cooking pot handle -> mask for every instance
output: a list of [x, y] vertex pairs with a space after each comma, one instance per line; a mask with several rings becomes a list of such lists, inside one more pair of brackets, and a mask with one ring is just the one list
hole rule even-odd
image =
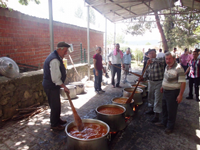
[[111, 140], [111, 133], [108, 133], [107, 138], [110, 143]]
[[83, 88], [84, 85], [78, 85], [78, 87]]

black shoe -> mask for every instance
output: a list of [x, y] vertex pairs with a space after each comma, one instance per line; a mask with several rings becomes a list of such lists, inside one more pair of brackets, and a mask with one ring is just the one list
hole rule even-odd
[[59, 125], [58, 126], [52, 127], [50, 128], [54, 130], [59, 130], [60, 131], [65, 129], [65, 126]]
[[95, 91], [96, 94], [100, 94], [100, 92], [99, 91]]
[[193, 97], [189, 96], [187, 97], [185, 98], [187, 99], [193, 99]]
[[105, 91], [104, 90], [100, 90], [99, 93], [104, 93]]
[[106, 73], [105, 77], [108, 78], [109, 78], [108, 74]]
[[161, 122], [157, 122], [153, 124], [157, 125], [155, 126], [161, 127], [165, 127], [165, 125]]
[[120, 86], [115, 86], [118, 88], [123, 88]]
[[163, 131], [167, 134], [171, 134], [173, 131], [174, 130], [170, 129], [167, 128]]
[[67, 121], [60, 119], [59, 122], [60, 125], [63, 125], [67, 123]]
[[199, 102], [200, 102], [199, 98], [197, 96], [196, 101]]
[[159, 122], [159, 118], [154, 116], [150, 121], [153, 123]]
[[155, 113], [152, 111], [154, 110], [149, 110], [144, 113], [145, 114], [150, 114], [150, 115]]

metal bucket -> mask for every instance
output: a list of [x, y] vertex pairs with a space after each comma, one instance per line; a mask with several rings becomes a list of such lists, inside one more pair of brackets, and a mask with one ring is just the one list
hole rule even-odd
[[76, 86], [76, 94], [78, 95], [79, 94], [83, 94], [85, 91], [84, 92], [85, 88], [84, 83], [80, 82], [73, 82], [69, 83], [69, 85], [73, 85]]
[[[143, 104], [142, 97], [143, 90], [139, 88], [138, 89], [137, 87], [136, 92], [133, 97], [134, 103], [135, 105], [139, 105]], [[124, 88], [122, 92], [123, 92], [123, 97], [130, 97], [135, 88]]]
[[102, 125], [107, 129], [107, 133], [101, 137], [92, 139], [82, 139], [74, 137], [73, 136], [69, 134], [70, 129], [75, 126], [75, 123], [73, 122], [69, 123], [65, 128], [65, 131], [67, 135], [67, 149], [70, 150], [109, 150], [108, 144], [108, 140], [110, 140], [110, 136], [109, 131], [110, 133], [110, 127], [104, 122], [99, 120], [93, 119], [82, 119], [82, 122], [85, 123], [93, 123]]
[[[76, 86], [72, 85], [64, 85], [69, 89], [70, 93], [69, 95], [71, 99], [78, 97], [76, 95]], [[62, 98], [67, 99], [68, 99], [68, 98], [64, 90], [64, 88], [60, 88], [60, 94]]]
[[[113, 104], [109, 104], [107, 105], [103, 105], [96, 108], [97, 118], [97, 119], [101, 120], [105, 122], [109, 125], [111, 133], [112, 132], [116, 132], [122, 130], [126, 127], [125, 116], [125, 114], [126, 108], [122, 106]], [[123, 110], [123, 113], [119, 114], [104, 114], [99, 112], [100, 109], [105, 108], [111, 108], [109, 107], [114, 107], [119, 108]]]
[[125, 117], [129, 117], [134, 115], [133, 106], [134, 108], [134, 101], [133, 99], [131, 103], [126, 103], [128, 104], [121, 102], [123, 103], [115, 101], [119, 99], [124, 99], [126, 102], [128, 99], [128, 97], [116, 97], [112, 99], [112, 103], [115, 104], [120, 105], [126, 108]]
[[[143, 84], [140, 84], [139, 83], [138, 88], [141, 88], [143, 90], [142, 97], [146, 97], [147, 96], [146, 92], [147, 86]], [[132, 87], [135, 88], [136, 86], [136, 84], [132, 84]]]

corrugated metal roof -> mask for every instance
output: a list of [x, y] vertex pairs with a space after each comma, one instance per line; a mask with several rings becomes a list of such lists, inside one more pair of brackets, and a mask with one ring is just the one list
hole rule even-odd
[[87, 3], [103, 15], [109, 20], [112, 22], [122, 21], [123, 20], [131, 18], [140, 16], [157, 11], [170, 8], [170, 7], [174, 7], [174, 1], [177, 1], [175, 0], [85, 0], [86, 4]]
[[200, 0], [181, 0], [182, 5], [188, 7], [195, 9], [200, 10]]

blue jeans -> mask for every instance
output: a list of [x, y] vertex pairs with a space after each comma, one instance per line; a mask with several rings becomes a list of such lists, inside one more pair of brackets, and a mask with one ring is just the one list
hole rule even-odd
[[94, 85], [95, 91], [99, 91], [103, 90], [101, 89], [102, 75], [102, 70], [98, 70], [98, 76], [96, 76], [95, 71], [95, 69], [93, 69], [93, 71], [95, 78]]

